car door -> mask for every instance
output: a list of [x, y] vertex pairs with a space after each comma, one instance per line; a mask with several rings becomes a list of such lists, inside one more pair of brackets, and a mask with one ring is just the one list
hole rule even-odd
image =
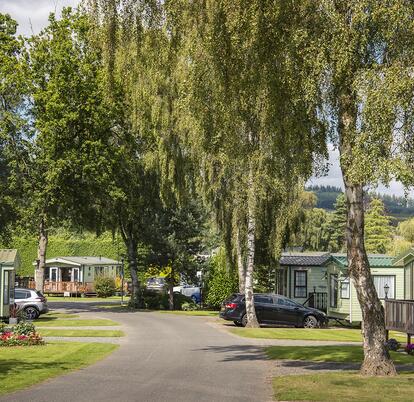
[[271, 322], [272, 311], [273, 307], [273, 299], [271, 296], [265, 295], [254, 295], [254, 301], [256, 313], [259, 322], [263, 323], [267, 323]]
[[279, 309], [278, 310], [279, 317], [277, 318], [283, 323], [289, 325], [300, 325], [302, 315], [303, 315], [301, 307], [289, 299], [280, 297], [276, 299], [276, 303]]

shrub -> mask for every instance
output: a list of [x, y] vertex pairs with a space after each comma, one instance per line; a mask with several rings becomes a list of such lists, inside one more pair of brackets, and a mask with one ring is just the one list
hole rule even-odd
[[14, 332], [5, 332], [0, 335], [0, 346], [24, 346], [41, 345], [45, 343], [38, 333], [34, 333], [30, 335], [20, 335]]
[[414, 354], [414, 344], [407, 344], [405, 349], [406, 353], [412, 355], [410, 354]]
[[185, 311], [195, 311], [199, 309], [199, 307], [196, 303], [192, 302], [193, 303], [184, 302], [181, 307], [182, 310]]
[[94, 284], [95, 290], [97, 294], [98, 297], [102, 297], [104, 298], [109, 297], [114, 295], [116, 290], [115, 282], [116, 281], [112, 278], [101, 276], [99, 276], [95, 279]]
[[386, 348], [391, 351], [396, 351], [400, 348], [401, 344], [395, 339], [391, 338], [393, 339], [389, 339], [385, 344]]
[[212, 257], [210, 264], [208, 276], [206, 283], [206, 291], [207, 295], [205, 299], [206, 304], [213, 308], [220, 308], [221, 303], [231, 294], [238, 291], [238, 281], [235, 273], [227, 267], [225, 254], [222, 249], [216, 256]]
[[[163, 292], [159, 292], [152, 290], [144, 290], [143, 295], [144, 307], [150, 309], [156, 309], [154, 310], [160, 309], [165, 310], [169, 309], [168, 293]], [[194, 305], [194, 303], [191, 298], [185, 296], [178, 292], [174, 292], [174, 310], [181, 310], [185, 304]]]
[[34, 324], [30, 322], [22, 321], [21, 321], [13, 327], [13, 332], [18, 335], [24, 335], [28, 336], [32, 335], [36, 333], [36, 330]]

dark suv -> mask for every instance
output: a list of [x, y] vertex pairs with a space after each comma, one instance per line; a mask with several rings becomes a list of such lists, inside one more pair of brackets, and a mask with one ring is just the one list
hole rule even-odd
[[[260, 324], [277, 325], [288, 325], [298, 327], [313, 328], [327, 325], [328, 319], [325, 313], [317, 309], [306, 307], [291, 300], [284, 296], [273, 294], [254, 294], [254, 301], [257, 318]], [[245, 303], [245, 296], [242, 294], [234, 294], [223, 302], [220, 313], [220, 317], [226, 320], [232, 321], [238, 326], [245, 326], [247, 322]]]

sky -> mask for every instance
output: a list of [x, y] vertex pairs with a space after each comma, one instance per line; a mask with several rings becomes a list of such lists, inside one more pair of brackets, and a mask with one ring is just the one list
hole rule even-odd
[[[70, 6], [75, 7], [79, 4], [80, 0], [0, 0], [0, 12], [9, 14], [19, 23], [18, 33], [24, 35], [38, 34], [47, 23], [49, 12], [55, 12], [59, 15], [62, 8], [66, 6]], [[330, 154], [329, 163], [330, 168], [327, 176], [316, 178], [312, 178], [308, 183], [314, 185], [330, 185], [344, 188], [339, 165], [338, 152], [337, 150], [330, 149], [329, 156]], [[391, 182], [389, 186], [379, 186], [378, 192], [386, 194], [404, 195], [404, 190], [403, 186], [396, 182]], [[411, 191], [409, 195], [414, 196], [414, 191]]]

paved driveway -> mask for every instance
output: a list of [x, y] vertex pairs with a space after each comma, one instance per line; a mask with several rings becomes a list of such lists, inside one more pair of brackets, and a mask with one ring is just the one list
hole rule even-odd
[[262, 352], [262, 348], [218, 329], [201, 317], [190, 317], [168, 314], [144, 312], [110, 312], [105, 310], [89, 312], [90, 307], [85, 304], [73, 303], [65, 306], [74, 311], [83, 310], [82, 315], [109, 318], [122, 323], [122, 330], [128, 335], [121, 343], [120, 348], [107, 358], [91, 366], [51, 380], [25, 390], [2, 397], [1, 401], [35, 402], [110, 401], [128, 402], [133, 401], [151, 402], [159, 401], [196, 402], [253, 401], [271, 401], [271, 363], [267, 361]]

